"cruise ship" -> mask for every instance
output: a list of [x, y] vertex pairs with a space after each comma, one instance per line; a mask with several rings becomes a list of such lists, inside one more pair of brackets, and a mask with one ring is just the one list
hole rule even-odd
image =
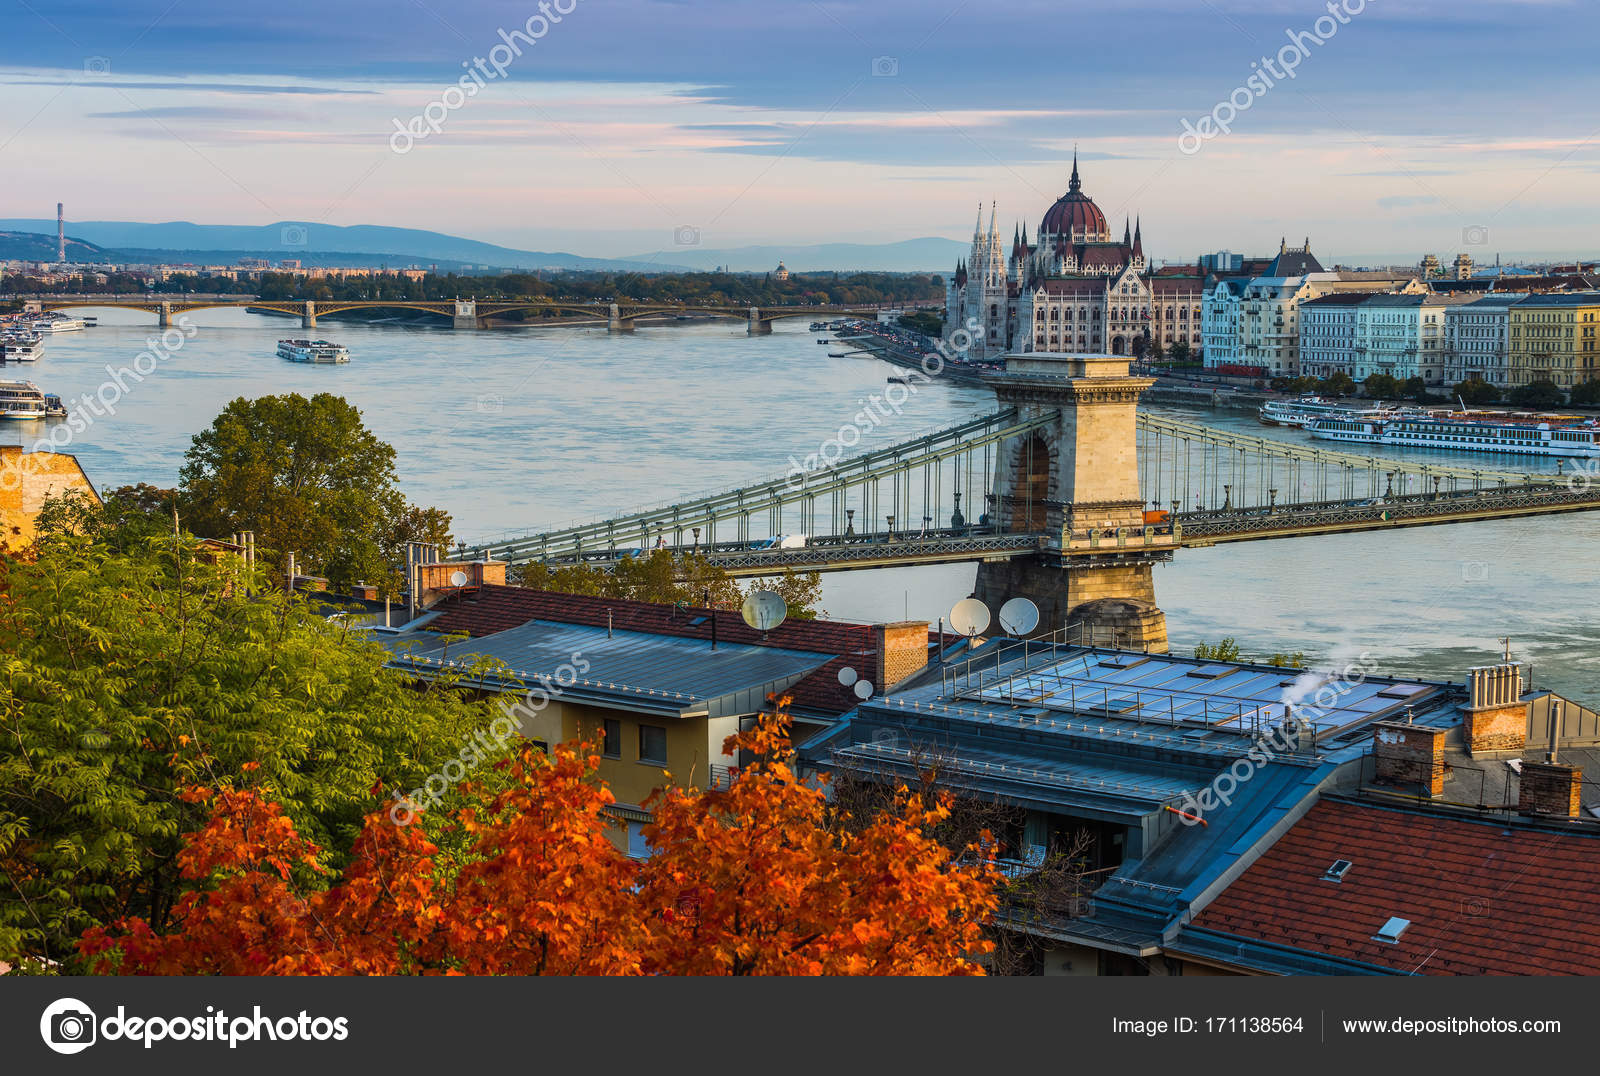
[[71, 317], [57, 312], [51, 311], [32, 321], [29, 326], [33, 331], [41, 333], [57, 333], [83, 330], [87, 323], [84, 319]]
[[1315, 395], [1303, 395], [1292, 400], [1269, 401], [1258, 410], [1258, 419], [1263, 425], [1305, 428], [1309, 423], [1322, 418], [1375, 419], [1394, 414], [1394, 408], [1388, 405], [1348, 406], [1338, 404]]
[[36, 361], [43, 353], [42, 337], [39, 333], [23, 329], [0, 330], [0, 361], [11, 362], [27, 362]]
[[1595, 421], [1569, 416], [1518, 413], [1458, 411], [1431, 415], [1382, 419], [1319, 418], [1306, 427], [1313, 438], [1368, 444], [1453, 451], [1556, 457], [1600, 458], [1600, 428]]
[[35, 383], [24, 380], [0, 380], [0, 419], [37, 419], [66, 416], [67, 412], [59, 396], [44, 393]]
[[285, 339], [278, 342], [277, 354], [281, 357], [298, 362], [325, 364], [347, 363], [350, 359], [346, 347], [324, 340]]

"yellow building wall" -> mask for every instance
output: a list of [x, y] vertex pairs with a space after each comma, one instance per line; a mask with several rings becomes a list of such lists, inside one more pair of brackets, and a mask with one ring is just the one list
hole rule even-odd
[[1535, 304], [1519, 304], [1509, 312], [1508, 356], [1512, 383], [1521, 385], [1546, 378], [1565, 390], [1600, 375], [1595, 363], [1600, 357], [1600, 301], [1592, 305], [1544, 307]]
[[74, 456], [65, 453], [25, 452], [21, 446], [0, 446], [0, 547], [15, 553], [30, 546], [34, 540], [36, 519], [47, 498], [61, 495], [69, 490], [79, 490], [99, 504], [100, 499]]

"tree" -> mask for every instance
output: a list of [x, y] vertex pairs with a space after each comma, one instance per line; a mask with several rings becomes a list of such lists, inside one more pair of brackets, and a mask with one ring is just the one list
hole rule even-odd
[[1513, 389], [1509, 395], [1509, 402], [1515, 406], [1536, 409], [1559, 407], [1565, 403], [1565, 397], [1559, 387], [1549, 380], [1538, 380]]
[[1224, 638], [1217, 644], [1198, 643], [1194, 649], [1194, 655], [1197, 659], [1221, 662], [1236, 662], [1241, 660], [1241, 651], [1234, 637], [1229, 636]]
[[1578, 406], [1586, 406], [1591, 407], [1600, 405], [1600, 380], [1590, 379], [1575, 385], [1570, 394], [1570, 404]]
[[0, 961], [15, 963], [19, 956], [62, 960], [83, 928], [133, 913], [164, 930], [181, 881], [173, 861], [183, 833], [200, 825], [205, 811], [181, 797], [179, 788], [256, 765], [256, 778], [271, 785], [281, 810], [303, 833], [343, 855], [369, 807], [374, 785], [416, 788], [441, 761], [453, 758], [475, 730], [490, 725], [492, 711], [443, 684], [420, 691], [384, 667], [389, 655], [377, 645], [330, 622], [296, 599], [259, 586], [240, 561], [168, 535], [133, 554], [79, 537], [51, 538], [32, 562], [0, 559]]
[[1467, 406], [1497, 402], [1500, 398], [1500, 392], [1494, 386], [1479, 378], [1472, 378], [1456, 384], [1451, 391], [1452, 398], [1458, 399]]
[[1424, 403], [1428, 396], [1425, 379], [1419, 376], [1414, 376], [1407, 379], [1402, 386], [1402, 391], [1404, 398]]
[[440, 520], [426, 512], [415, 518], [395, 484], [394, 450], [367, 430], [357, 409], [338, 396], [323, 393], [308, 399], [297, 394], [233, 400], [207, 430], [195, 436], [180, 474], [194, 532], [214, 536], [241, 530], [255, 531], [260, 546], [281, 554], [296, 553], [301, 563], [341, 587], [357, 580], [380, 582], [388, 591], [394, 580], [393, 542], [409, 527], [437, 528]]
[[528, 747], [509, 767], [510, 787], [450, 816], [473, 840], [464, 854], [451, 855], [414, 826], [394, 826], [383, 810], [370, 813], [347, 865], [336, 874], [272, 800], [269, 788], [197, 789], [191, 795], [214, 803], [211, 821], [187, 842], [178, 860], [191, 889], [177, 902], [170, 931], [158, 931], [136, 916], [85, 933], [80, 952], [96, 970], [169, 974], [857, 974], [981, 974], [971, 958], [987, 951], [982, 926], [994, 910], [995, 870], [978, 846], [954, 854], [929, 834], [949, 816], [943, 803], [928, 808], [908, 795], [853, 833], [829, 828], [826, 794], [796, 775], [782, 706], [725, 746], [754, 756], [723, 792], [673, 788], [652, 797], [655, 821], [644, 828], [652, 856], [641, 864], [626, 857], [605, 836], [611, 793], [592, 778], [598, 762], [592, 742], [559, 745], [546, 757]]
[[1174, 343], [1169, 352], [1170, 358], [1174, 364], [1184, 364], [1190, 361], [1191, 349], [1190, 344], [1184, 340], [1179, 340]]
[[1375, 373], [1368, 376], [1362, 384], [1362, 394], [1371, 399], [1393, 399], [1398, 397], [1403, 389], [1400, 381], [1391, 375], [1380, 373]]
[[1331, 396], [1347, 396], [1352, 394], [1356, 387], [1354, 381], [1347, 375], [1342, 372], [1336, 372], [1323, 379], [1320, 385], [1320, 391]]

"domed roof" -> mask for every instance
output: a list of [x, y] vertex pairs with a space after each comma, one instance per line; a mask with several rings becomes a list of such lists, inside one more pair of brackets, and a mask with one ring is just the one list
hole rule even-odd
[[1103, 235], [1108, 233], [1108, 225], [1103, 213], [1089, 196], [1082, 193], [1075, 154], [1068, 192], [1055, 202], [1046, 213], [1040, 225], [1040, 234], [1071, 236], [1077, 234]]

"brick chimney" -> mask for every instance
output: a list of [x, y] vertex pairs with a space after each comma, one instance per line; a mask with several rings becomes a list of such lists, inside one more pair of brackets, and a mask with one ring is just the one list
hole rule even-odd
[[378, 595], [378, 588], [373, 585], [362, 583], [356, 583], [351, 588], [351, 596], [356, 599], [361, 600], [373, 601], [377, 599]]
[[1514, 663], [1503, 663], [1498, 665], [1473, 668], [1469, 672], [1469, 698], [1464, 729], [1466, 744], [1471, 754], [1506, 752], [1519, 754], [1526, 748], [1527, 736], [1528, 706], [1522, 699], [1521, 665]]
[[1378, 783], [1406, 787], [1431, 797], [1442, 796], [1445, 770], [1444, 759], [1445, 729], [1398, 722], [1379, 722], [1374, 727], [1373, 753], [1375, 762], [1375, 779]]
[[1550, 815], [1569, 818], [1579, 815], [1581, 807], [1580, 796], [1582, 773], [1577, 768], [1556, 762], [1526, 761], [1522, 763], [1517, 811], [1524, 814]]
[[877, 652], [875, 674], [875, 680], [880, 692], [886, 691], [926, 667], [928, 663], [930, 638], [929, 623], [921, 621], [905, 621], [873, 626], [873, 642]]

